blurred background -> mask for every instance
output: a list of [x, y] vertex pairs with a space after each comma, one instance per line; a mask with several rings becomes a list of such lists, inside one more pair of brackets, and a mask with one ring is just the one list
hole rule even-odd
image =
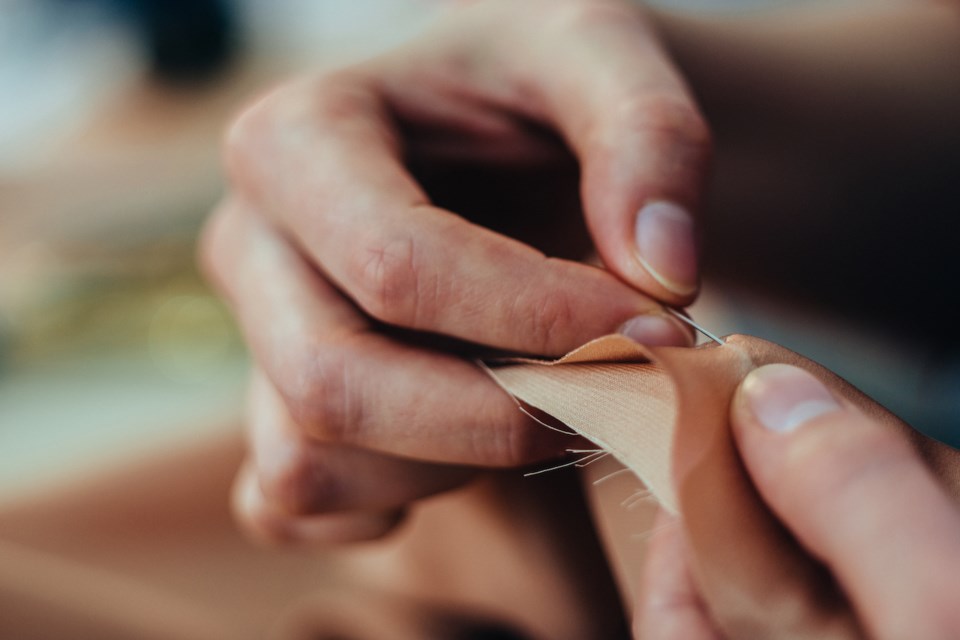
[[[28, 492], [136, 453], [165, 447], [235, 426], [241, 411], [248, 356], [227, 311], [198, 276], [194, 256], [197, 233], [223, 188], [218, 162], [219, 137], [229, 116], [256, 93], [289, 74], [368, 55], [415, 35], [443, 4], [434, 0], [0, 0], [0, 275], [0, 497]], [[951, 427], [960, 415], [960, 361], [931, 358], [888, 333], [875, 333], [826, 314], [768, 301], [748, 291], [708, 287], [693, 313], [714, 331], [751, 333], [776, 340], [830, 366], [921, 429], [956, 443]], [[690, 0], [660, 4], [705, 9], [773, 4], [762, 0], [734, 3]]]
[[1, 0], [0, 5], [0, 253], [0, 495], [19, 494], [119, 459], [234, 426], [241, 409], [247, 358], [230, 316], [197, 274], [194, 255], [197, 233], [222, 190], [218, 141], [229, 116], [255, 94], [291, 73], [368, 55], [415, 33], [436, 8], [435, 3], [413, 0], [329, 1], [325, 0]]

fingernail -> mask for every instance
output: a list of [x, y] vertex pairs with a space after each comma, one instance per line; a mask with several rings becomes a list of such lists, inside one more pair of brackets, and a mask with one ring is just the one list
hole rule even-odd
[[617, 332], [626, 336], [639, 343], [650, 346], [693, 346], [693, 338], [690, 333], [676, 321], [668, 317], [654, 314], [639, 316], [625, 322]]
[[635, 227], [635, 238], [639, 260], [650, 275], [668, 290], [679, 295], [689, 295], [697, 290], [698, 265], [695, 238], [695, 224], [689, 212], [679, 205], [666, 201], [652, 201], [642, 207], [637, 215]]
[[751, 410], [759, 422], [768, 429], [778, 432], [789, 432], [818, 417], [843, 408], [821, 382], [807, 371], [786, 364], [773, 364], [761, 367], [748, 374], [742, 385], [742, 391]]

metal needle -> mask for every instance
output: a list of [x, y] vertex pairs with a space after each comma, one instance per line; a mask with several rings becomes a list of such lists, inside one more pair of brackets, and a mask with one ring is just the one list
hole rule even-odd
[[683, 322], [692, 327], [710, 339], [722, 345], [724, 344], [723, 340], [718, 337], [688, 317], [669, 307], [665, 307], [667, 311]]

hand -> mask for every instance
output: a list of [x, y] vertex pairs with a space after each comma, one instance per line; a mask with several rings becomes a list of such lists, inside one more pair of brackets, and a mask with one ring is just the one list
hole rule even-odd
[[[960, 590], [960, 514], [906, 437], [849, 405], [839, 402], [814, 376], [796, 367], [777, 364], [759, 368], [745, 378], [733, 403], [731, 419], [737, 444], [746, 468], [763, 499], [809, 553], [825, 563], [848, 598], [870, 638], [954, 638], [960, 634], [960, 612], [955, 603]], [[644, 596], [639, 610], [640, 638], [713, 638], [721, 636], [710, 617], [710, 601], [700, 595], [691, 576], [681, 523], [663, 516], [649, 551], [651, 559], [646, 568]]]
[[[509, 398], [461, 355], [480, 347], [554, 356], [617, 328], [648, 344], [690, 343], [689, 331], [663, 312], [657, 300], [680, 306], [696, 295], [698, 274], [694, 220], [709, 151], [709, 133], [682, 80], [671, 65], [641, 8], [612, 0], [544, 0], [516, 3], [503, 0], [473, 3], [457, 8], [430, 33], [408, 47], [353, 67], [300, 80], [276, 90], [240, 115], [227, 137], [226, 159], [232, 190], [208, 224], [202, 247], [204, 266], [236, 312], [259, 368], [251, 393], [251, 460], [237, 488], [240, 517], [266, 536], [324, 541], [374, 537], [388, 530], [412, 500], [464, 483], [472, 468], [517, 466], [557, 455], [571, 442], [524, 419]], [[591, 236], [607, 270], [575, 262], [588, 251]]]

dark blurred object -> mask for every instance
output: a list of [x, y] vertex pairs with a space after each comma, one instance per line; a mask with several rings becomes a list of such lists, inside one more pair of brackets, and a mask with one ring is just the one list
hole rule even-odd
[[201, 81], [213, 77], [229, 63], [236, 49], [236, 22], [233, 6], [228, 0], [103, 0], [121, 11], [132, 22], [143, 42], [154, 73], [159, 79], [175, 83]]

